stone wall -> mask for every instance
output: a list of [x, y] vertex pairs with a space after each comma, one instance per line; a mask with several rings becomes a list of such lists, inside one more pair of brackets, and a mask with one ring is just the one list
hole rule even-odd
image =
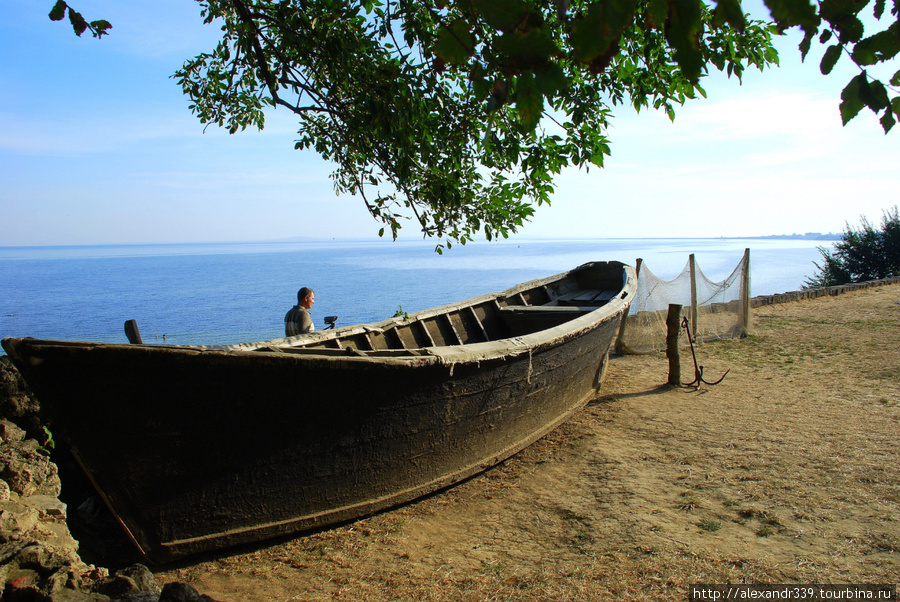
[[809, 289], [778, 294], [759, 296], [750, 299], [751, 308], [778, 303], [790, 302], [827, 296], [834, 296], [853, 291], [868, 288], [893, 284], [900, 283], [900, 276], [887, 278], [878, 280], [828, 287]]

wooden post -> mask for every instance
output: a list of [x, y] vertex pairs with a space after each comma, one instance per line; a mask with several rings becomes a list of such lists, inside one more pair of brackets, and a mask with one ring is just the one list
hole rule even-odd
[[746, 247], [744, 256], [741, 293], [742, 297], [742, 317], [743, 329], [742, 336], [746, 336], [750, 334], [750, 249]]
[[[625, 347], [623, 341], [628, 314], [630, 312], [627, 312], [622, 316], [618, 333], [614, 347], [618, 355], [624, 355]], [[640, 274], [642, 263], [642, 258], [636, 258], [636, 267], [635, 272], [639, 287], [640, 279]]]
[[127, 320], [124, 324], [125, 333], [128, 339], [130, 344], [142, 344], [142, 340], [139, 331], [136, 320], [132, 319], [131, 320]]
[[682, 305], [676, 304], [669, 304], [666, 322], [667, 329], [666, 344], [666, 354], [668, 359], [669, 365], [668, 385], [681, 386], [681, 370], [678, 344], [678, 340], [681, 318]]
[[691, 300], [691, 328], [692, 336], [695, 342], [698, 341], [698, 321], [699, 316], [697, 288], [696, 269], [695, 255], [690, 253], [689, 258], [690, 278]]

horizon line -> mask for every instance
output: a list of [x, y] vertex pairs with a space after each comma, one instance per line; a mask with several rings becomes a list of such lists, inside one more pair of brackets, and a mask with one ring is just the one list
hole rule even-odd
[[[181, 241], [175, 242], [113, 242], [54, 244], [0, 245], [0, 249], [59, 248], [92, 247], [129, 247], [152, 246], [203, 245], [277, 244], [285, 244], [358, 242], [404, 244], [410, 243], [421, 244], [441, 244], [440, 241], [433, 241], [426, 239], [402, 239], [394, 240], [378, 238], [348, 237], [290, 237], [274, 239], [242, 240]], [[452, 246], [465, 246], [469, 244], [499, 244], [504, 242], [534, 242], [558, 240], [583, 241], [628, 240], [757, 240], [772, 239], [825, 241], [841, 239], [842, 234], [832, 233], [807, 232], [802, 234], [751, 235], [745, 236], [681, 236], [617, 237], [535, 236], [510, 237], [506, 239], [484, 240], [477, 240], [466, 243], [457, 243]]]

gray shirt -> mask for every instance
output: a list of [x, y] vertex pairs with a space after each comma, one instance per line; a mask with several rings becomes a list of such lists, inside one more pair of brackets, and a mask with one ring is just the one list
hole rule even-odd
[[285, 324], [285, 335], [288, 337], [304, 333], [314, 332], [314, 325], [307, 309], [296, 305], [288, 311], [284, 318]]

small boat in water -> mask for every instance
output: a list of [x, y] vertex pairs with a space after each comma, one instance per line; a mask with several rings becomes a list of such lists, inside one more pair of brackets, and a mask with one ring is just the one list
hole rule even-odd
[[364, 516], [444, 488], [510, 457], [566, 420], [594, 395], [603, 378], [610, 348], [637, 287], [634, 269], [619, 262], [593, 262], [555, 276], [532, 281], [501, 292], [368, 325], [350, 326], [282, 339], [225, 346], [132, 345], [7, 338], [1, 343], [37, 396], [55, 436], [64, 440], [146, 560], [161, 564], [183, 556], [312, 529]]

